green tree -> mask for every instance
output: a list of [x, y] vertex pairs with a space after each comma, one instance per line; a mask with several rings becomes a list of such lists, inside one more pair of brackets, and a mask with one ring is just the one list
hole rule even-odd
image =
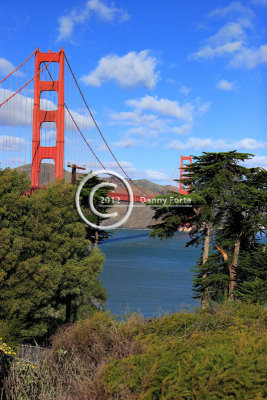
[[[188, 185], [191, 181], [191, 187], [190, 191], [195, 192], [202, 196], [206, 201], [209, 212], [205, 214], [206, 220], [204, 226], [210, 227], [218, 238], [218, 232], [222, 232], [224, 236], [228, 238], [233, 235], [238, 229], [238, 225], [242, 223], [243, 213], [237, 211], [237, 198], [241, 199], [245, 193], [241, 194], [242, 190], [247, 189], [248, 184], [245, 178], [251, 175], [251, 170], [239, 164], [244, 161], [252, 157], [252, 155], [247, 153], [238, 153], [234, 151], [222, 153], [205, 153], [201, 156], [195, 158], [185, 181]], [[228, 271], [230, 280], [228, 291], [228, 298], [233, 299], [233, 271], [238, 263], [237, 254], [240, 244], [238, 241], [234, 241], [234, 251], [231, 263], [228, 263]], [[201, 276], [205, 287], [210, 286], [211, 282], [215, 283], [214, 278], [214, 270], [212, 279], [206, 279], [208, 275], [208, 266], [202, 262], [202, 267]], [[224, 258], [226, 254], [217, 244], [217, 249], [221, 251]], [[223, 270], [223, 275], [220, 281], [224, 280], [225, 267]], [[251, 196], [255, 205], [255, 198], [252, 192]], [[247, 216], [251, 216], [250, 210], [247, 210]], [[208, 261], [208, 254], [204, 260]], [[259, 223], [259, 214], [256, 218]], [[227, 221], [232, 225], [228, 230], [229, 225]], [[220, 277], [217, 273], [217, 279]]]
[[[186, 246], [202, 244], [202, 255], [197, 276], [196, 294], [201, 297], [202, 304], [205, 306], [210, 296], [209, 292], [211, 280], [207, 278], [209, 273], [207, 261], [208, 262], [212, 239], [215, 233], [219, 228], [222, 229], [225, 224], [225, 219], [230, 220], [230, 207], [233, 213], [235, 208], [230, 206], [234, 202], [233, 194], [238, 192], [244, 176], [250, 170], [240, 165], [240, 162], [249, 159], [253, 155], [246, 153], [238, 153], [234, 151], [229, 152], [211, 153], [204, 153], [200, 156], [193, 156], [193, 164], [186, 166], [183, 183], [189, 187], [189, 194], [186, 196], [191, 198], [192, 202], [191, 210], [186, 210], [185, 207], [161, 207], [155, 210], [154, 218], [161, 221], [153, 230], [151, 234], [152, 237], [158, 236], [167, 238], [172, 236], [180, 227], [187, 223], [191, 225], [190, 240]], [[172, 194], [178, 198], [182, 196], [178, 194]], [[231, 275], [231, 266], [229, 265], [228, 271]], [[231, 288], [229, 284], [229, 290], [231, 293]]]
[[228, 296], [229, 274], [228, 265], [226, 264], [214, 245], [214, 238], [213, 240], [208, 259], [205, 265], [206, 272], [205, 283], [202, 278], [203, 272], [202, 262], [198, 262], [192, 269], [194, 272], [195, 277], [193, 281], [194, 297], [199, 298], [203, 290], [203, 284], [204, 282], [208, 292], [208, 297], [210, 301], [220, 302], [226, 300]]
[[257, 246], [257, 234], [266, 234], [266, 230], [267, 222], [266, 218], [267, 208], [267, 171], [259, 168], [243, 169], [242, 176], [236, 177], [234, 184], [225, 198], [224, 209], [224, 214], [223, 229], [217, 232], [216, 242], [218, 242], [217, 248], [223, 256], [224, 262], [228, 267], [229, 273], [229, 281], [228, 296], [229, 300], [233, 300], [235, 287], [238, 281], [238, 270], [241, 271], [243, 264], [239, 262], [239, 258], [242, 252], [247, 254], [252, 251], [256, 250]]
[[[89, 221], [98, 226], [106, 219], [96, 215], [90, 210], [89, 203], [89, 197], [90, 193], [96, 186], [105, 182], [105, 181], [97, 176], [93, 176], [92, 178], [85, 183], [81, 192], [80, 200], [80, 204], [84, 213], [84, 214]], [[93, 202], [95, 209], [102, 214], [105, 214], [106, 212], [110, 212], [111, 207], [113, 206], [112, 199], [107, 195], [111, 191], [111, 187], [105, 186], [100, 188], [96, 191], [94, 195]], [[87, 237], [94, 245], [96, 247], [101, 243], [109, 238], [113, 234], [105, 230], [97, 229], [90, 226], [86, 226]], [[78, 181], [77, 186], [83, 178], [82, 176]]]
[[249, 301], [249, 302], [265, 304], [267, 301], [267, 255], [266, 248], [263, 244], [258, 244], [257, 248], [250, 252], [242, 252], [240, 255], [240, 266], [237, 270], [237, 282], [234, 293], [236, 298], [245, 301]]
[[64, 323], [66, 318], [66, 307], [68, 296], [72, 298], [71, 320], [75, 319], [79, 313], [84, 313], [94, 309], [97, 302], [103, 303], [107, 296], [98, 278], [103, 265], [104, 257], [97, 249], [91, 250], [91, 243], [86, 237], [86, 226], [81, 222], [74, 205], [75, 187], [60, 182], [45, 189], [36, 191], [30, 196], [22, 196], [27, 190], [29, 183], [24, 175], [15, 171], [5, 170], [0, 173], [1, 194], [0, 199], [0, 219], [1, 223], [0, 238], [0, 317], [2, 321], [2, 335], [18, 341], [41, 338], [55, 330], [59, 324]]

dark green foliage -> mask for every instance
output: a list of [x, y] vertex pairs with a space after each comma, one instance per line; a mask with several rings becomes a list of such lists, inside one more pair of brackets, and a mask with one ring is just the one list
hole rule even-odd
[[[258, 242], [258, 239], [253, 237], [253, 242], [249, 244], [246, 240], [242, 241], [238, 267], [236, 273], [236, 277], [237, 283], [234, 292], [235, 298], [244, 301], [263, 304], [267, 302], [267, 254], [265, 250], [266, 247]], [[207, 276], [205, 284], [209, 293], [210, 300], [215, 301], [224, 301], [227, 297], [227, 291], [229, 280], [228, 266], [224, 261], [220, 253], [216, 251], [216, 247], [214, 245], [206, 265], [207, 269]], [[194, 286], [195, 296], [198, 299], [200, 290], [203, 286], [203, 282], [201, 278], [202, 267], [200, 261], [193, 269], [195, 272]], [[231, 257], [233, 250], [233, 241], [225, 238], [222, 240], [222, 234], [219, 232], [219, 236], [222, 241], [222, 246]], [[217, 236], [214, 237], [216, 242]]]
[[240, 236], [244, 248], [253, 247], [256, 239], [255, 238], [258, 233], [263, 233], [266, 231], [267, 191], [267, 171], [260, 168], [247, 168], [242, 171], [242, 175], [236, 176], [234, 183], [230, 190], [229, 196], [226, 197], [224, 203], [221, 207], [224, 212], [224, 221], [222, 235], [227, 238]]
[[[197, 224], [200, 218], [199, 214], [196, 214], [196, 210], [201, 207], [204, 209], [206, 205], [205, 199], [197, 194], [191, 194], [187, 196], [174, 192], [167, 195], [158, 196], [155, 198], [162, 199], [166, 200], [166, 204], [159, 207], [154, 207], [155, 214], [153, 218], [156, 220], [161, 220], [158, 224], [151, 226], [152, 230], [150, 236], [154, 238], [158, 237], [162, 239], [165, 238], [171, 238], [178, 231], [180, 227], [192, 222], [192, 220]], [[173, 207], [174, 203], [173, 198], [177, 199], [177, 204], [182, 206], [180, 207]], [[190, 198], [190, 200], [187, 204], [187, 198]]]
[[[218, 275], [218, 279], [223, 279], [226, 267], [233, 263], [235, 247], [238, 239], [240, 243], [238, 262], [235, 269], [235, 279], [236, 283], [234, 291], [234, 295], [244, 301], [263, 302], [267, 302], [266, 287], [264, 281], [267, 271], [266, 256], [264, 261], [263, 249], [258, 242], [258, 234], [266, 235], [267, 192], [266, 188], [267, 184], [267, 172], [259, 168], [246, 169], [243, 174], [235, 183], [231, 191], [231, 194], [222, 209], [224, 209], [223, 229], [219, 229], [216, 233], [215, 240], [228, 255], [228, 262], [225, 262], [221, 256], [221, 261], [215, 253], [210, 258], [210, 272], [215, 268], [212, 264], [212, 260], [216, 260], [217, 270], [222, 272]], [[215, 300], [221, 299], [215, 296]], [[242, 295], [240, 292], [242, 286]], [[256, 278], [256, 282], [252, 283]]]
[[1, 333], [9, 342], [43, 338], [65, 321], [65, 314], [66, 300], [69, 295], [72, 300], [71, 318], [75, 319], [80, 312], [84, 313], [94, 309], [96, 302], [102, 303], [107, 297], [101, 284], [97, 279], [103, 265], [104, 257], [98, 250], [91, 251], [91, 243], [86, 237], [86, 228], [79, 218], [75, 208], [74, 201], [75, 187], [62, 183], [50, 186], [46, 189], [36, 191], [30, 196], [21, 196], [26, 192], [28, 184], [24, 176], [17, 171], [1, 171], [0, 180], [1, 195], [0, 200], [0, 219], [1, 223], [0, 238], [0, 316], [1, 322], [0, 329]]
[[[240, 161], [244, 161], [253, 157], [253, 155], [248, 153], [239, 153], [234, 150], [227, 152], [205, 152], [200, 156], [193, 156], [193, 161], [191, 165], [188, 165], [184, 173], [184, 177], [183, 182], [190, 187], [190, 192], [194, 192], [197, 188], [198, 191], [204, 190], [206, 194], [210, 194], [210, 200], [212, 200], [216, 194], [222, 194], [222, 191], [227, 191], [231, 190], [231, 186], [235, 182], [236, 176], [242, 175], [247, 169], [240, 165]], [[207, 180], [211, 183], [209, 187], [207, 187]]]
[[209, 254], [209, 258], [205, 265], [207, 275], [205, 279], [205, 283], [203, 282], [202, 275], [203, 268], [201, 264], [201, 260], [192, 268], [195, 277], [193, 281], [194, 294], [194, 298], [200, 298], [202, 290], [207, 290], [209, 300], [213, 302], [219, 302], [223, 301], [227, 299], [228, 291], [227, 289], [229, 284], [229, 274], [227, 265], [224, 263], [220, 253], [214, 251]]
[[256, 249], [250, 252], [242, 252], [240, 259], [240, 267], [238, 271], [238, 283], [235, 290], [235, 297], [243, 301], [258, 302], [262, 304], [267, 303], [267, 257], [266, 246], [259, 245]]

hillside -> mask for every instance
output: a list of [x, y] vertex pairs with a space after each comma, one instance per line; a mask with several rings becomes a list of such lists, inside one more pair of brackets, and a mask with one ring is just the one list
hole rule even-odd
[[146, 179], [141, 179], [137, 180], [133, 180], [134, 183], [141, 188], [146, 192], [149, 194], [165, 194], [170, 191], [177, 191], [178, 189], [178, 184], [177, 186], [167, 185], [161, 185], [150, 181]]
[[[165, 194], [169, 191], [178, 191], [177, 186], [165, 185], [161, 185], [150, 181], [146, 179], [140, 179], [132, 181], [142, 189], [149, 195], [154, 195]], [[54, 181], [55, 179], [55, 168], [53, 164], [49, 163], [42, 163], [40, 173], [41, 185], [44, 185]], [[26, 164], [16, 168], [21, 171], [24, 171], [29, 178], [31, 177], [31, 164]], [[69, 183], [71, 180], [71, 174], [70, 170], [64, 169], [64, 177], [65, 181]], [[143, 194], [142, 190], [138, 190], [135, 185], [131, 185], [133, 190], [134, 194], [141, 195]], [[83, 175], [81, 173], [77, 173], [78, 177]]]
[[[47, 163], [43, 163], [41, 164], [40, 175], [40, 183], [41, 185], [45, 185], [51, 182], [55, 181], [55, 168], [53, 164]], [[20, 167], [16, 168], [19, 170], [25, 172], [30, 179], [31, 175], [31, 164], [25, 164]], [[68, 171], [64, 169], [64, 178], [67, 183], [71, 182], [71, 172]]]

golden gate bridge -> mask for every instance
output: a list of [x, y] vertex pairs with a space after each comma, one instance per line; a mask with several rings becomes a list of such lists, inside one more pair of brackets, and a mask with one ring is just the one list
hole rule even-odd
[[[60, 180], [64, 179], [69, 168], [75, 173], [79, 165], [84, 171], [106, 170], [111, 169], [123, 175], [130, 183], [134, 192], [134, 201], [139, 202], [141, 197], [149, 199], [154, 196], [147, 193], [131, 179], [127, 171], [127, 163], [119, 162], [105, 138], [89, 107], [63, 49], [58, 52], [41, 52], [38, 48], [8, 75], [0, 81], [0, 146], [1, 168], [17, 168], [29, 173], [31, 177], [31, 186], [32, 190], [45, 186], [52, 180]], [[117, 196], [123, 201], [128, 201], [128, 194], [124, 188], [120, 187], [118, 192], [111, 195]], [[191, 157], [181, 157], [180, 172], [180, 179], [183, 179], [184, 165], [185, 160], [191, 163]], [[178, 188], [181, 194], [188, 194], [181, 181]]]

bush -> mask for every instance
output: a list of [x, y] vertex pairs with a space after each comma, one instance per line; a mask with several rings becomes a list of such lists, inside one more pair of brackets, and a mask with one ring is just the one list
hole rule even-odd
[[12, 364], [9, 376], [5, 383], [5, 388], [7, 399], [12, 400], [33, 400], [94, 399], [95, 393], [100, 393], [104, 387], [98, 381], [98, 373], [106, 362], [110, 359], [120, 359], [139, 352], [141, 348], [140, 344], [136, 341], [132, 332], [133, 316], [123, 324], [107, 313], [99, 312], [87, 319], [64, 327], [52, 338], [51, 348], [40, 362], [32, 369], [23, 370], [21, 360], [17, 360]]
[[19, 366], [14, 362], [9, 376], [5, 383], [7, 400], [17, 400], [20, 395], [22, 400], [116, 400], [159, 400], [214, 400], [221, 399], [263, 400], [267, 395], [265, 388], [266, 312], [262, 306], [250, 304], [234, 303], [233, 304], [217, 305], [207, 310], [201, 310], [190, 313], [177, 313], [152, 320], [146, 320], [135, 315], [130, 316], [125, 322], [120, 322], [107, 313], [100, 312], [85, 320], [61, 329], [53, 338], [51, 351], [33, 370], [27, 371], [27, 379]]

